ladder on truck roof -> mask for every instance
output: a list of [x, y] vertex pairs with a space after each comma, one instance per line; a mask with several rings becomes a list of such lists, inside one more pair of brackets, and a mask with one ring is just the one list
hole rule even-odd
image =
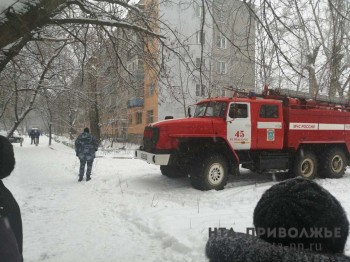
[[233, 92], [233, 97], [258, 97], [276, 99], [282, 100], [285, 98], [294, 98], [306, 101], [313, 101], [317, 103], [330, 106], [330, 105], [335, 106], [342, 106], [350, 109], [350, 100], [342, 97], [331, 97], [324, 95], [319, 95], [313, 96], [307, 92], [303, 92], [299, 91], [280, 88], [273, 89], [269, 89], [268, 86], [265, 86], [262, 94], [257, 94], [253, 91], [246, 91], [245, 89], [241, 89], [232, 87], [225, 88]]
[[335, 105], [339, 105], [350, 106], [350, 102], [348, 99], [341, 97], [331, 97], [323, 95], [312, 96], [311, 94], [304, 92], [286, 89], [283, 89], [279, 88], [274, 90], [274, 94], [286, 97], [296, 98], [300, 99], [311, 100], [317, 102]]

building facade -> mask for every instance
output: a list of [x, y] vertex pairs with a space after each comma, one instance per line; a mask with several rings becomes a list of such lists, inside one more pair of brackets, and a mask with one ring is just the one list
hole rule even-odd
[[129, 120], [128, 134], [132, 141], [142, 143], [143, 129], [147, 124], [164, 119], [168, 116], [172, 116], [176, 118], [185, 117], [187, 113], [187, 107], [194, 104], [203, 98], [219, 96], [228, 96], [233, 95], [229, 88], [236, 88], [248, 90], [253, 90], [255, 78], [254, 72], [255, 44], [255, 23], [245, 4], [237, 0], [217, 0], [207, 1], [208, 5], [203, 7], [201, 0], [190, 0], [166, 1], [161, 3], [156, 0], [144, 0], [139, 3], [146, 12], [152, 12], [163, 21], [153, 24], [153, 31], [167, 37], [162, 44], [149, 37], [146, 44], [157, 60], [159, 67], [150, 67], [148, 63], [144, 63], [144, 79], [143, 96], [139, 97], [139, 107], [128, 110]]

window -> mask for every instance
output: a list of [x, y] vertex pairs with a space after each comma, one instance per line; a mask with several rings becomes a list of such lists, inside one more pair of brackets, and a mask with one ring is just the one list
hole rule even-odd
[[154, 94], [155, 86], [154, 84], [150, 84], [149, 87], [148, 91], [148, 95], [151, 96]]
[[[201, 58], [196, 58], [196, 65], [195, 63], [196, 68], [200, 68], [201, 65], [203, 69], [204, 67], [205, 69], [205, 59], [201, 60]], [[202, 65], [201, 63], [202, 60]]]
[[206, 86], [204, 85], [196, 84], [196, 96], [205, 96], [205, 92]]
[[199, 68], [201, 63], [201, 59], [200, 58], [196, 58], [196, 68]]
[[151, 111], [147, 111], [147, 123], [153, 123], [153, 110], [149, 110]]
[[248, 116], [248, 111], [247, 104], [231, 104], [230, 107], [229, 112], [229, 116], [232, 118], [247, 118]]
[[136, 124], [142, 124], [142, 112], [136, 112]]
[[138, 60], [134, 60], [136, 61], [133, 61], [132, 65], [133, 63], [133, 71], [135, 71], [138, 67]]
[[217, 73], [220, 74], [226, 74], [227, 72], [227, 67], [226, 62], [219, 61], [218, 63], [217, 61]]
[[205, 32], [199, 31], [197, 31], [196, 34], [196, 43], [199, 44], [204, 44], [205, 42]]
[[133, 72], [138, 69], [138, 61], [137, 59], [129, 63], [127, 67], [128, 67], [128, 71], [131, 72]]
[[219, 22], [223, 22], [225, 19], [225, 14], [224, 10], [220, 9], [217, 11], [218, 16], [217, 17]]
[[203, 10], [202, 5], [197, 4], [199, 3], [194, 3], [195, 15], [198, 17], [202, 17], [202, 12]]
[[127, 58], [130, 60], [134, 53], [134, 49], [132, 48], [128, 50], [127, 53]]
[[[213, 115], [214, 116], [224, 117], [224, 115], [226, 108], [226, 103], [218, 102], [211, 102], [210, 105], [212, 107]], [[208, 107], [209, 109], [209, 106]]]
[[226, 46], [227, 40], [226, 42], [226, 37], [220, 32], [219, 34], [218, 32], [217, 39], [217, 47], [222, 49], [226, 49], [227, 45]]
[[132, 115], [130, 113], [129, 118], [129, 125], [132, 125]]
[[221, 90], [221, 96], [225, 97], [226, 95], [226, 91], [225, 87], [222, 87]]
[[276, 105], [262, 105], [260, 109], [260, 114], [258, 115], [262, 118], [278, 118], [278, 106]]
[[195, 110], [194, 117], [210, 116], [219, 117], [224, 117], [224, 114], [226, 110], [226, 106], [227, 106], [226, 102], [207, 102], [205, 103], [204, 103], [197, 105]]

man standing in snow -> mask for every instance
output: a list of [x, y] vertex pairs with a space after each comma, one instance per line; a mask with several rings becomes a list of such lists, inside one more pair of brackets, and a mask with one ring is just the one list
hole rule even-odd
[[91, 178], [91, 174], [92, 166], [95, 156], [95, 152], [97, 151], [98, 147], [98, 143], [96, 139], [97, 138], [95, 138], [89, 134], [89, 128], [86, 127], [83, 133], [79, 135], [75, 142], [75, 146], [76, 156], [78, 156], [80, 160], [79, 182], [81, 182], [83, 179], [85, 167], [85, 164], [87, 164], [86, 179], [88, 182]]
[[39, 130], [35, 130], [35, 145], [37, 146], [39, 144], [40, 132]]
[[22, 222], [20, 209], [17, 202], [10, 191], [5, 186], [1, 180], [10, 175], [15, 165], [15, 161], [13, 147], [7, 138], [0, 136], [0, 261], [5, 261], [18, 262], [23, 261], [22, 255], [23, 239]]
[[29, 134], [29, 135], [31, 139], [31, 144], [33, 144], [34, 143], [35, 145], [35, 131], [32, 129]]

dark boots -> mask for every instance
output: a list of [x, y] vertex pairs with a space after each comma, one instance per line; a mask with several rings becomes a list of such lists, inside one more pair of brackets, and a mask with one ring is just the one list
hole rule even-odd
[[[81, 182], [83, 180], [83, 176], [79, 176], [78, 182]], [[92, 180], [90, 179], [92, 178], [88, 175], [87, 177], [86, 175], [86, 181]]]

